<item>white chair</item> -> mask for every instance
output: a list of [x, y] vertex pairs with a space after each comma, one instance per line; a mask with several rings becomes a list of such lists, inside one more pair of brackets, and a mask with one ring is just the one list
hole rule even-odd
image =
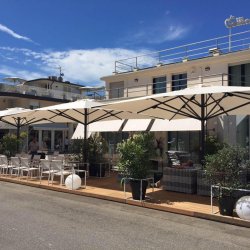
[[31, 161], [31, 166], [35, 168], [39, 168], [40, 161], [41, 155], [34, 155], [33, 159]]
[[40, 185], [44, 174], [47, 175], [48, 175], [48, 183], [49, 185], [49, 180], [51, 179], [53, 174], [57, 172], [59, 170], [53, 169], [51, 169], [51, 163], [50, 161], [45, 159], [41, 159], [40, 162]]
[[55, 170], [57, 171], [52, 174], [52, 186], [53, 184], [54, 176], [59, 176], [60, 178], [60, 185], [63, 185], [64, 183], [64, 176], [68, 176], [68, 175], [72, 174], [72, 171], [68, 170], [64, 170], [64, 168], [63, 164], [61, 160], [52, 160], [51, 165], [51, 170]]
[[53, 160], [62, 160], [60, 161], [64, 163], [64, 159], [65, 159], [63, 155], [58, 155], [54, 157]]
[[16, 156], [17, 157], [11, 157], [10, 162], [11, 167], [12, 165], [11, 173], [11, 177], [13, 174], [13, 172], [16, 172], [16, 176], [19, 176], [20, 174], [21, 169], [20, 162], [20, 158]]
[[4, 174], [2, 175], [6, 174], [7, 175], [9, 171], [11, 171], [12, 168], [11, 165], [9, 165], [7, 157], [8, 156], [2, 155], [0, 157], [0, 174]]
[[32, 178], [33, 177], [33, 173], [39, 170], [39, 168], [33, 167], [32, 166], [30, 163], [30, 160], [27, 158], [20, 158], [21, 162], [21, 175], [23, 178], [23, 172], [27, 172], [27, 182], [28, 180], [29, 175]]

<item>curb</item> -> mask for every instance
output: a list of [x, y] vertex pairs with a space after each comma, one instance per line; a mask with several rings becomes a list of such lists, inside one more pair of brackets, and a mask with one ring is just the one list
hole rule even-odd
[[0, 177], [0, 181], [24, 185], [53, 191], [66, 193], [84, 196], [94, 198], [106, 200], [130, 205], [142, 207], [146, 208], [160, 211], [173, 213], [187, 216], [214, 221], [238, 226], [250, 228], [250, 221], [243, 220], [239, 218], [232, 217], [226, 216], [222, 216], [214, 214], [208, 214], [192, 211], [185, 210], [176, 208], [165, 207], [160, 205], [150, 203], [143, 201], [142, 202], [123, 198], [114, 197], [103, 195], [84, 192], [75, 190], [71, 190], [53, 186], [48, 186], [40, 184], [23, 181], [22, 180], [10, 179]]

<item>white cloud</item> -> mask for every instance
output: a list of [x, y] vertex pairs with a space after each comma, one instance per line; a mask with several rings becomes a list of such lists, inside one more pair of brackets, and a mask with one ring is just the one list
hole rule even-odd
[[[190, 31], [190, 26], [181, 24], [181, 23], [171, 20], [170, 21], [168, 17], [164, 17], [163, 19], [159, 20], [157, 20], [153, 23], [140, 25], [138, 29], [133, 31], [126, 35], [127, 36], [120, 41], [120, 42], [126, 44], [126, 45], [133, 44], [131, 45], [138, 44], [159, 44], [170, 41], [181, 39]], [[168, 14], [171, 12], [167, 12]]]
[[[49, 50], [40, 52], [33, 51], [28, 49], [22, 48], [0, 47], [3, 53], [7, 53], [20, 62], [16, 67], [18, 68], [15, 71], [12, 64], [12, 68], [0, 67], [0, 73], [10, 76], [19, 76], [28, 79], [34, 79], [36, 76], [41, 77], [46, 77], [50, 75], [58, 75], [58, 68], [60, 65], [65, 76], [64, 79], [77, 83], [90, 84], [95, 84], [100, 82], [100, 78], [106, 75], [111, 75], [115, 68], [115, 61], [120, 59], [133, 57], [152, 52], [148, 50], [131, 50], [119, 48], [100, 48], [89, 50], [83, 50], [53, 51]], [[152, 65], [154, 58], [150, 56], [145, 56], [143, 59], [143, 65]], [[130, 63], [136, 60], [131, 59]], [[20, 70], [20, 68], [24, 68], [26, 70]]]
[[152, 27], [146, 28], [141, 31], [136, 33], [133, 37], [133, 40], [131, 40], [132, 43], [136, 43], [145, 42], [149, 44], [158, 44], [179, 39], [180, 39], [186, 35], [189, 30], [189, 28], [181, 25], [169, 25], [171, 26], [161, 27], [162, 28], [156, 27]]
[[12, 30], [5, 26], [1, 24], [0, 25], [0, 31], [1, 31], [10, 35], [15, 38], [23, 40], [30, 42], [33, 42], [34, 43], [30, 38], [20, 35], [16, 33]]
[[122, 58], [134, 57], [139, 54], [149, 53], [149, 51], [142, 50], [138, 51], [122, 49], [117, 48], [111, 49], [97, 48], [99, 49], [87, 50], [73, 50], [66, 52], [52, 52], [48, 55], [44, 56], [42, 60], [46, 64], [47, 70], [60, 65], [62, 68], [65, 75], [66, 76], [74, 81], [93, 82], [99, 81], [99, 78], [105, 75], [110, 75], [115, 69], [115, 61]]
[[0, 74], [7, 76], [14, 77], [18, 77], [27, 80], [29, 80], [43, 77], [44, 76], [39, 73], [30, 71], [21, 69], [19, 68], [10, 67], [6, 66], [0, 66]]

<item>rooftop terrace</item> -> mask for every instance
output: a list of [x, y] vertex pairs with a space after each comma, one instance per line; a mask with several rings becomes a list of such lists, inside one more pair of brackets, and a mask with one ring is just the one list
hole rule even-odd
[[136, 71], [140, 69], [144, 69], [163, 65], [176, 63], [180, 62], [208, 57], [217, 54], [225, 54], [243, 50], [246, 50], [250, 48], [250, 30], [246, 30], [246, 31], [225, 36], [218, 37], [210, 39], [171, 48], [151, 53], [123, 59], [115, 61], [115, 68], [114, 73], [120, 73], [131, 72]]

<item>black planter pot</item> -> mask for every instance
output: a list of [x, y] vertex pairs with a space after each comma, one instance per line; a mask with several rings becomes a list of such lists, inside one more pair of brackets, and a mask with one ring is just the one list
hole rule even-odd
[[89, 175], [92, 176], [97, 176], [97, 169], [96, 164], [90, 164], [89, 169]]
[[100, 164], [98, 163], [93, 163], [95, 164], [90, 164], [89, 175], [91, 176], [100, 177], [104, 177], [105, 175], [105, 166], [102, 164], [100, 169]]
[[[132, 193], [132, 196], [134, 200], [145, 200], [146, 189], [148, 185], [148, 181], [146, 180], [142, 180], [142, 190], [141, 189], [141, 180], [130, 180], [130, 185]], [[142, 195], [141, 192], [141, 190], [142, 191]]]
[[219, 204], [219, 210], [221, 215], [232, 216], [233, 216], [233, 211], [235, 203], [235, 198], [233, 197], [227, 196], [229, 197], [224, 196], [226, 197], [220, 197], [218, 202]]
[[[87, 167], [87, 165], [83, 163], [79, 163], [79, 169], [82, 170], [88, 170]], [[79, 175], [81, 179], [85, 177], [85, 172], [80, 172], [76, 174]]]

